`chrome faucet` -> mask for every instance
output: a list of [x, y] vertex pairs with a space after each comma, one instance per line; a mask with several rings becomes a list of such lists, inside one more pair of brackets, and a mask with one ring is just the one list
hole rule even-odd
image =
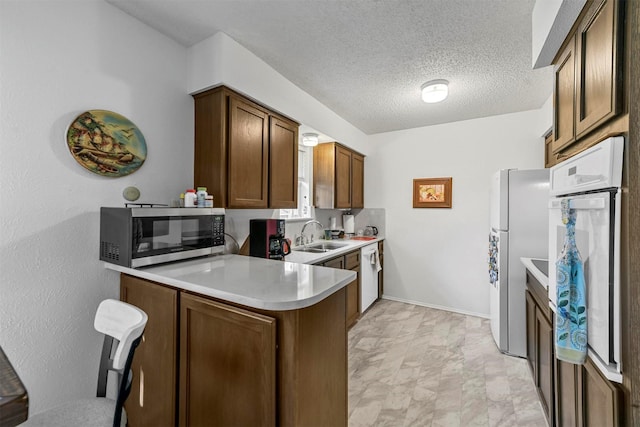
[[[304, 233], [307, 226], [313, 224], [317, 224], [321, 229], [325, 229], [324, 228], [323, 224], [316, 220], [310, 220], [305, 223], [302, 228], [300, 236], [296, 240], [296, 245], [304, 245], [307, 243], [304, 238]], [[311, 239], [312, 242], [313, 238], [313, 233]]]

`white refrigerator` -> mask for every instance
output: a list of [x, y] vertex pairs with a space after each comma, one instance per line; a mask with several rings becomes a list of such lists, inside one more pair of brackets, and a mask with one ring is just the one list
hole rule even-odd
[[525, 268], [520, 259], [526, 257], [548, 259], [548, 221], [549, 169], [529, 170], [503, 169], [497, 172], [492, 177], [490, 201], [489, 270], [490, 311], [492, 335], [500, 351], [515, 356], [526, 357], [526, 317], [525, 300], [526, 278]]

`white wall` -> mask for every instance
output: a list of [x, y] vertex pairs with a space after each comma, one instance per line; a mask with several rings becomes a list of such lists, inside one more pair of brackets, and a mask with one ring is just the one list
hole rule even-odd
[[[192, 101], [186, 90], [187, 50], [103, 1], [3, 1], [0, 5], [0, 247], [0, 344], [23, 380], [29, 393], [31, 414], [76, 397], [95, 394], [101, 336], [93, 330], [92, 322], [98, 302], [107, 297], [119, 298], [118, 274], [105, 271], [98, 259], [99, 206], [119, 206], [123, 204], [122, 189], [133, 184], [142, 191], [141, 201], [167, 202], [192, 183], [193, 147]], [[86, 171], [72, 158], [65, 144], [66, 127], [80, 113], [89, 109], [108, 109], [122, 114], [138, 125], [147, 140], [148, 157], [141, 169], [126, 178], [105, 178]]]
[[586, 3], [586, 0], [536, 0], [532, 14], [532, 68], [538, 68], [550, 65], [580, 13]]
[[[410, 302], [488, 317], [489, 309], [487, 274], [487, 240], [489, 228], [488, 203], [491, 174], [500, 168], [515, 168], [526, 169], [543, 167], [544, 143], [539, 130], [549, 126], [540, 122], [548, 117], [539, 110], [374, 135], [370, 139], [373, 149], [365, 162], [365, 205], [383, 207], [386, 211], [385, 275], [384, 296]], [[452, 209], [412, 209], [412, 188], [413, 178], [453, 177]]]

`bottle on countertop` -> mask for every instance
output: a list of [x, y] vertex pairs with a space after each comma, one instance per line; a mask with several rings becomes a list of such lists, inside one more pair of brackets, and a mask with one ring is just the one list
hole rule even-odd
[[209, 208], [213, 208], [213, 196], [211, 195], [207, 195], [205, 199], [205, 207]]
[[191, 207], [196, 207], [197, 203], [197, 199], [196, 190], [194, 189], [188, 189], [185, 194], [184, 203], [184, 207], [188, 208]]
[[179, 199], [179, 207], [185, 207], [185, 193], [181, 193]]
[[205, 202], [207, 194], [207, 188], [205, 187], [197, 187], [197, 193], [196, 191], [197, 199], [197, 207], [205, 208]]

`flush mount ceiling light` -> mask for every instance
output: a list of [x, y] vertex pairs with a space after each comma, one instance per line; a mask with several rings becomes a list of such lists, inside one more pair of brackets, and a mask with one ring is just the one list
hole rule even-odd
[[303, 145], [308, 146], [316, 146], [318, 143], [318, 139], [319, 135], [316, 133], [304, 133], [302, 136], [302, 141]]
[[433, 80], [423, 84], [421, 87], [422, 93], [422, 100], [426, 103], [435, 103], [443, 101], [448, 95], [448, 80], [438, 79], [440, 80]]

